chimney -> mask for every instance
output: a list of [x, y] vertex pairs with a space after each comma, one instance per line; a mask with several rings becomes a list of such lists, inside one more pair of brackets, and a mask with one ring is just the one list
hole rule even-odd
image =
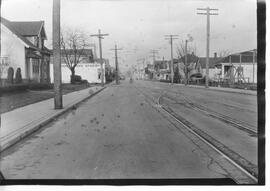
[[217, 58], [217, 53], [215, 51], [214, 56], [214, 58]]

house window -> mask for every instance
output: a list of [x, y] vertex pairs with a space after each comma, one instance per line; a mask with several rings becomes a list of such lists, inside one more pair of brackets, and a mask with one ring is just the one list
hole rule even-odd
[[35, 73], [39, 73], [39, 60], [37, 59], [32, 59], [32, 72]]
[[1, 66], [8, 66], [9, 64], [9, 59], [6, 55], [6, 57], [1, 57], [1, 61], [0, 59], [1, 63], [0, 61]]

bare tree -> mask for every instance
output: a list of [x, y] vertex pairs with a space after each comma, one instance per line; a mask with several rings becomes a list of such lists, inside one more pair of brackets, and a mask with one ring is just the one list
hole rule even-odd
[[71, 73], [71, 82], [72, 84], [75, 76], [75, 69], [77, 65], [85, 59], [86, 59], [88, 55], [86, 55], [86, 49], [89, 45], [90, 44], [88, 39], [89, 39], [84, 32], [77, 30], [73, 30], [68, 28], [64, 28], [61, 32], [61, 55], [67, 67], [70, 69]]
[[230, 55], [231, 51], [227, 49], [223, 49], [225, 50], [219, 50], [217, 53], [218, 57], [226, 57]]
[[[176, 50], [177, 52], [178, 57], [180, 62], [184, 63], [184, 69], [183, 69], [185, 76], [186, 82], [188, 82], [188, 77], [191, 71], [194, 70], [194, 65], [193, 65], [198, 59], [198, 57], [196, 55], [197, 50], [196, 46], [189, 43], [187, 45], [187, 52], [186, 49], [186, 43], [183, 39], [178, 45]], [[186, 60], [186, 56], [187, 54], [187, 58]], [[186, 62], [187, 60], [187, 64]]]
[[[177, 46], [176, 50], [177, 52], [178, 57], [181, 58], [185, 56], [186, 55], [185, 46], [185, 42], [183, 39]], [[196, 55], [197, 51], [197, 49], [195, 45], [190, 45], [192, 44], [188, 43], [187, 48], [187, 54], [192, 54]]]

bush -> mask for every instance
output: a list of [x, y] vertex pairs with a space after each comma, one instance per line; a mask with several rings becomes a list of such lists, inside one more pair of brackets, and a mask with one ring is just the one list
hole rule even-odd
[[17, 92], [26, 91], [28, 89], [28, 85], [24, 84], [19, 84], [21, 85], [12, 85], [1, 87], [0, 88], [0, 92], [2, 93]]
[[35, 83], [31, 84], [28, 84], [28, 89], [33, 90], [39, 90], [52, 89], [53, 87], [53, 85], [52, 84], [40, 83]]
[[11, 67], [9, 67], [8, 70], [8, 75], [7, 79], [8, 83], [14, 84], [13, 83], [14, 73], [14, 69]]
[[25, 91], [28, 90], [39, 90], [52, 89], [53, 87], [53, 85], [51, 84], [40, 84], [37, 83], [33, 84], [19, 84], [9, 85], [2, 87], [0, 87], [0, 92], [2, 93], [19, 92]]
[[77, 82], [81, 82], [82, 80], [81, 76], [77, 75], [71, 75], [70, 78], [71, 78], [71, 82], [72, 84]]
[[16, 84], [22, 83], [21, 69], [19, 68], [17, 68], [15, 78], [15, 83], [18, 83]]
[[169, 80], [160, 79], [159, 81], [161, 82], [170, 83], [172, 82]]

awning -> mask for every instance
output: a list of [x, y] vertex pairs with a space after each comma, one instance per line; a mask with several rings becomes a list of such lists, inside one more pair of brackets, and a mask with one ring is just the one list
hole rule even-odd
[[32, 58], [41, 59], [42, 57], [36, 53], [32, 51], [30, 52], [29, 52], [26, 54], [26, 58]]

